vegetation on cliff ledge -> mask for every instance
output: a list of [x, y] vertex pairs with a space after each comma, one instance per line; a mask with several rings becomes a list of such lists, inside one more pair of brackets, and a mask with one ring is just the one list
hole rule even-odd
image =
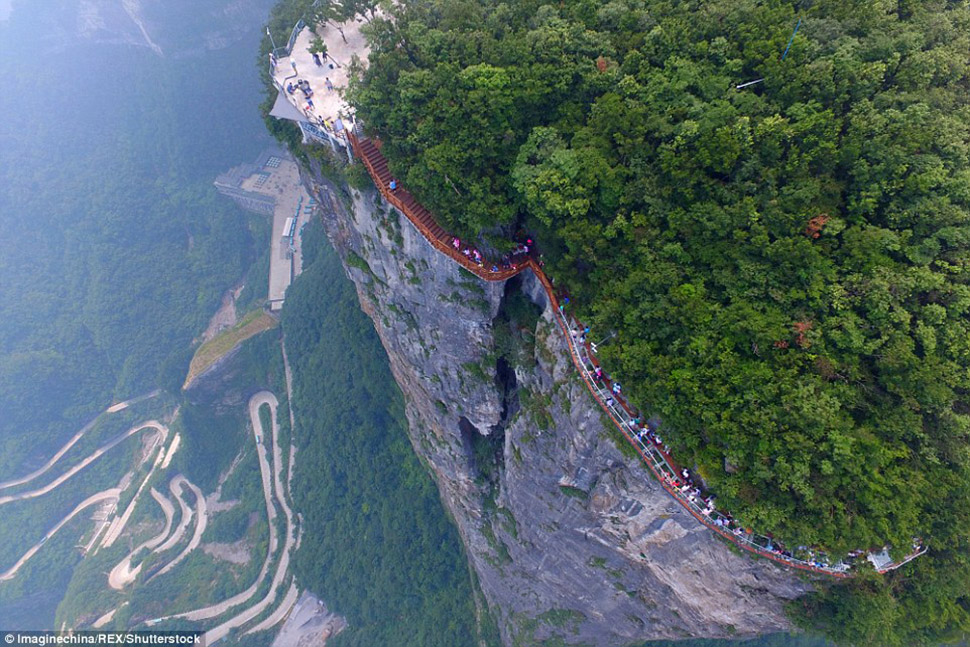
[[968, 534], [970, 493], [970, 289], [966, 271], [970, 248], [970, 10], [964, 2], [821, 0], [810, 2], [587, 0], [499, 2], [491, 0], [420, 0], [391, 8], [392, 18], [373, 20], [371, 64], [349, 95], [370, 132], [381, 137], [393, 172], [448, 226], [464, 236], [527, 227], [543, 246], [549, 272], [569, 288], [593, 328], [618, 333], [601, 354], [636, 405], [662, 418], [675, 454], [693, 463], [735, 516], [792, 542], [822, 545], [837, 553], [889, 543], [904, 553], [916, 535], [932, 546], [931, 555], [886, 578], [862, 578], [819, 595], [800, 608], [837, 638], [875, 644], [908, 644], [941, 639], [970, 626]]
[[300, 426], [293, 487], [294, 506], [303, 514], [305, 533], [293, 563], [300, 584], [320, 595], [334, 612], [346, 617], [350, 627], [326, 643], [332, 647], [449, 647], [497, 643], [484, 624], [476, 626], [475, 594], [458, 532], [447, 516], [432, 480], [416, 456], [407, 437], [403, 401], [373, 327], [357, 306], [353, 284], [343, 276], [338, 257], [327, 246], [322, 225], [314, 220], [304, 231], [304, 272], [288, 290], [282, 323], [293, 372], [293, 405]]

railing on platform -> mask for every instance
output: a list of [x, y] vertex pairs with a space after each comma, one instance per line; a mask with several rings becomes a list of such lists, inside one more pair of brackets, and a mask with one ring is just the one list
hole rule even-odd
[[[346, 131], [353, 151], [364, 164], [380, 193], [389, 203], [406, 216], [431, 245], [483, 280], [503, 281], [529, 268], [543, 286], [549, 298], [556, 320], [564, 335], [571, 359], [594, 398], [620, 432], [633, 447], [667, 493], [702, 524], [738, 547], [788, 566], [840, 578], [851, 576], [851, 566], [842, 561], [828, 565], [826, 555], [802, 547], [783, 555], [772, 538], [738, 527], [731, 531], [732, 519], [710, 506], [700, 507], [690, 487], [676, 485], [682, 481], [672, 458], [651, 442], [644, 442], [646, 430], [631, 434], [636, 427], [628, 408], [600, 387], [590, 368], [598, 365], [590, 355], [585, 343], [577, 343], [568, 319], [561, 308], [552, 282], [533, 257], [526, 257], [509, 270], [489, 271], [440, 239], [421, 220], [401, 197], [411, 195], [401, 189], [391, 190], [381, 179], [371, 155], [365, 153], [359, 131], [355, 127]], [[926, 547], [918, 546], [907, 557], [877, 570], [882, 573], [895, 569], [926, 552]]]
[[306, 24], [304, 20], [300, 19], [294, 26], [292, 30], [286, 46], [287, 56], [292, 52], [292, 49], [299, 34], [304, 28]]
[[296, 39], [306, 25], [305, 21], [301, 18], [294, 26], [292, 29], [286, 45], [282, 47], [274, 47], [271, 54], [278, 60], [290, 56]]
[[282, 47], [274, 47], [271, 52], [270, 63], [270, 75], [278, 89], [282, 90], [280, 84], [276, 82], [274, 74], [274, 66], [279, 60], [290, 56], [296, 39], [306, 25], [305, 21], [301, 18], [294, 26], [292, 30], [286, 45]]

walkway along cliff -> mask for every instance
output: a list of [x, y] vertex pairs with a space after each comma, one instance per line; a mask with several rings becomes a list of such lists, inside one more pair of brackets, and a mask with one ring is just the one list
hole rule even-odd
[[[322, 222], [388, 354], [391, 370], [403, 393], [408, 432], [414, 450], [434, 476], [443, 502], [456, 523], [480, 589], [479, 609], [494, 617], [506, 645], [535, 644], [559, 636], [565, 644], [625, 645], [649, 639], [745, 636], [791, 630], [784, 604], [811, 590], [813, 584], [770, 560], [752, 560], [706, 529], [653, 478], [645, 478], [638, 459], [621, 452], [601, 405], [595, 402], [562, 341], [562, 330], [547, 292], [533, 272], [523, 271], [503, 281], [482, 281], [430, 242], [422, 231], [370, 188], [359, 191], [333, 185], [315, 166], [311, 155], [304, 181], [319, 195]], [[528, 306], [530, 316], [510, 326], [506, 314]], [[514, 353], [501, 355], [510, 329], [519, 334]]]
[[[574, 321], [572, 328], [552, 282], [532, 255], [526, 253], [512, 258], [512, 267], [507, 269], [480, 260], [476, 261], [462, 251], [459, 240], [448, 233], [435, 222], [431, 213], [393, 179], [385, 159], [373, 141], [349, 131], [348, 138], [354, 152], [363, 163], [384, 198], [413, 223], [434, 248], [485, 281], [504, 281], [526, 270], [531, 271], [540, 282], [554, 310], [558, 312], [556, 320], [567, 343], [572, 361], [593, 396], [611, 421], [633, 447], [667, 492], [690, 512], [699, 522], [742, 549], [791, 567], [836, 577], [850, 576], [852, 565], [843, 561], [831, 564], [821, 555], [803, 547], [798, 554], [782, 548], [768, 536], [756, 534], [733, 521], [729, 514], [717, 512], [711, 502], [700, 506], [700, 492], [693, 487], [686, 470], [679, 469], [652, 432], [639, 423], [639, 415], [627, 405], [617, 393], [607, 395], [597, 383], [608, 382], [608, 378], [598, 379], [591, 368], [599, 365], [590, 353], [590, 345], [574, 331], [584, 329], [578, 321]], [[925, 552], [926, 547], [916, 544], [912, 552], [903, 559], [895, 562], [874, 557], [871, 561], [879, 572], [884, 573], [896, 568]]]
[[[341, 37], [330, 25], [308, 26], [300, 21], [285, 44], [269, 54], [269, 73], [279, 93], [271, 115], [296, 123], [306, 144], [331, 148], [338, 159], [361, 160], [379, 191], [335, 186], [310, 154], [304, 180], [321, 204], [323, 225], [386, 349], [394, 377], [404, 393], [412, 446], [435, 476], [443, 502], [454, 517], [487, 604], [477, 607], [495, 617], [506, 645], [539, 644], [552, 637], [559, 644], [627, 645], [637, 641], [697, 637], [739, 637], [791, 630], [783, 605], [812, 589], [812, 577], [849, 577], [851, 568], [805, 548], [787, 549], [769, 537], [755, 534], [715, 508], [670, 455], [655, 431], [642, 427], [635, 412], [612, 389], [583, 333], [586, 329], [566, 312], [566, 293], [552, 283], [528, 252], [492, 263], [441, 228], [429, 211], [392, 177], [376, 141], [366, 139], [353, 121], [353, 108], [342, 101], [341, 83], [323, 84], [305, 46], [315, 36], [363, 62], [369, 50], [356, 22], [344, 23]], [[510, 316], [525, 299], [538, 306], [541, 315], [514, 330], [532, 339], [507, 356]], [[879, 571], [897, 567], [884, 551], [867, 555]], [[643, 479], [642, 460], [657, 478]], [[919, 546], [902, 563], [923, 551]]]

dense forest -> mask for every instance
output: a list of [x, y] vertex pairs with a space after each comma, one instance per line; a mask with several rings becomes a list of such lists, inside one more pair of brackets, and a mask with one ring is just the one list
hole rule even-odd
[[595, 331], [615, 332], [601, 358], [640, 410], [660, 418], [677, 457], [694, 466], [736, 518], [794, 544], [817, 544], [837, 554], [889, 544], [902, 555], [919, 536], [931, 547], [930, 555], [886, 577], [863, 576], [798, 603], [797, 614], [841, 640], [883, 645], [931, 642], [970, 628], [970, 451], [970, 320], [970, 286], [965, 275], [970, 253], [970, 10], [965, 3], [855, 0], [780, 1], [564, 0], [553, 5], [539, 1], [419, 0], [390, 8], [390, 17], [371, 21], [371, 61], [349, 95], [368, 131], [381, 138], [393, 172], [453, 230], [499, 248], [521, 226], [536, 236], [548, 269]]
[[322, 597], [334, 612], [347, 616], [349, 627], [332, 642], [334, 646], [448, 647], [477, 644], [474, 595], [468, 567], [457, 532], [444, 511], [433, 481], [415, 454], [407, 437], [402, 398], [373, 327], [358, 307], [352, 282], [341, 276], [340, 262], [324, 237], [322, 225], [314, 221], [304, 231], [304, 272], [288, 291], [283, 323], [287, 349], [293, 365], [293, 405], [298, 421], [296, 436], [299, 448], [293, 487], [294, 503], [304, 516], [305, 540], [293, 563], [301, 584]]

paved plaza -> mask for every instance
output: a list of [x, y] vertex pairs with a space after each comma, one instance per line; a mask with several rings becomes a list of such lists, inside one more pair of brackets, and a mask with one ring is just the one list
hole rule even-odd
[[217, 177], [215, 184], [220, 192], [235, 200], [241, 207], [261, 214], [272, 215], [271, 251], [268, 294], [268, 300], [271, 310], [281, 309], [286, 290], [292, 281], [302, 271], [301, 228], [311, 219], [314, 203], [302, 184], [298, 166], [285, 152], [268, 149], [262, 153], [255, 164], [243, 164]]
[[[336, 28], [328, 24], [320, 27], [317, 33], [327, 46], [328, 54], [322, 65], [317, 65], [309, 50], [315, 34], [309, 26], [304, 28], [295, 40], [290, 56], [277, 59], [273, 77], [284, 90], [280, 93], [312, 123], [326, 127], [331, 130], [338, 119], [345, 120], [352, 115], [340, 92], [347, 87], [349, 65], [355, 54], [366, 65], [369, 48], [360, 30], [363, 20], [353, 20], [342, 24], [343, 38]], [[306, 80], [312, 91], [312, 107], [308, 102], [304, 92], [296, 87], [299, 80]], [[291, 94], [287, 89], [291, 84], [295, 89]], [[327, 79], [334, 87], [328, 90]]]

